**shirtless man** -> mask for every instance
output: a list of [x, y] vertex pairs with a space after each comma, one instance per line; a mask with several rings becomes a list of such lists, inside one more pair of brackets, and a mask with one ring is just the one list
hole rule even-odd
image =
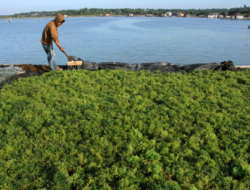
[[64, 70], [61, 68], [59, 68], [54, 60], [55, 55], [55, 51], [53, 49], [53, 40], [55, 43], [62, 52], [64, 51], [64, 48], [60, 46], [60, 44], [58, 38], [58, 27], [62, 25], [65, 21], [63, 15], [59, 13], [55, 18], [55, 20], [50, 21], [45, 27], [43, 31], [42, 36], [41, 42], [46, 53], [47, 53], [47, 57], [49, 65], [51, 70]]

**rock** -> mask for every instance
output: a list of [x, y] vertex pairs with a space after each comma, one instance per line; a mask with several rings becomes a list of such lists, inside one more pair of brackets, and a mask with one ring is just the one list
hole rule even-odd
[[155, 71], [163, 72], [180, 73], [182, 73], [182, 69], [181, 71], [180, 66], [173, 64], [169, 63], [165, 63], [157, 62], [155, 63], [145, 63], [139, 64], [138, 70], [146, 70], [150, 72], [157, 72]]
[[[104, 70], [109, 69], [114, 70], [123, 69], [128, 71], [131, 70], [138, 71], [142, 70], [146, 70], [150, 72], [157, 72], [155, 71], [164, 72], [179, 73], [183, 73], [183, 71], [190, 72], [194, 70], [236, 70], [236, 69], [233, 64], [233, 62], [229, 60], [228, 62], [225, 61], [220, 64], [216, 63], [208, 63], [184, 65], [176, 65], [171, 63], [161, 62], [149, 63], [135, 64], [131, 64], [119, 62], [103, 62], [98, 64], [94, 62], [86, 61], [84, 61], [80, 58], [78, 58], [74, 56], [69, 56], [71, 60], [78, 61], [82, 61], [82, 64], [79, 69], [84, 69], [88, 70], [95, 71], [103, 69]], [[31, 65], [25, 64], [21, 66], [24, 71], [41, 72], [46, 72], [50, 71], [50, 69], [48, 65]], [[64, 70], [65, 70], [69, 69], [67, 65], [57, 65]]]
[[80, 68], [84, 70], [84, 69], [88, 70], [95, 71], [99, 70], [99, 67], [97, 63], [88, 61], [85, 61], [80, 58], [78, 58], [74, 56], [69, 56], [70, 60], [69, 58], [68, 61], [74, 60], [75, 61], [82, 61], [82, 66]]
[[95, 71], [99, 70], [99, 65], [97, 63], [88, 61], [82, 61], [82, 64], [81, 69], [92, 70], [90, 71]]
[[216, 69], [219, 65], [218, 63], [210, 63], [208, 64], [195, 64], [187, 65], [183, 65], [179, 67], [180, 69], [185, 71], [188, 72], [195, 70], [212, 70]]
[[168, 66], [162, 66], [162, 70], [161, 68], [160, 72], [164, 72], [179, 73], [183, 73], [179, 66], [175, 65], [171, 65], [173, 66], [170, 65]]
[[224, 71], [229, 70], [233, 71], [234, 69], [235, 71], [235, 67], [232, 61], [230, 59], [227, 63], [226, 61], [220, 63], [220, 70]]
[[12, 65], [8, 67], [0, 68], [0, 83], [6, 80], [6, 78], [19, 74], [25, 73], [26, 72], [21, 69], [23, 68], [18, 67], [14, 67], [14, 65]]
[[78, 58], [74, 56], [69, 56], [70, 59], [67, 60], [70, 61], [72, 60], [75, 61], [84, 61], [80, 58]]
[[101, 62], [103, 63], [99, 63], [99, 69], [105, 69], [103, 70], [108, 69], [114, 70], [117, 69], [123, 69], [128, 71], [129, 70], [134, 70], [136, 71], [138, 67], [138, 64], [132, 64], [117, 62]]
[[214, 69], [221, 65], [217, 64], [219, 63], [200, 64], [182, 65], [177, 65], [170, 63], [160, 62], [152, 63], [132, 64], [116, 62], [103, 62], [99, 64], [99, 69], [109, 69], [114, 70], [116, 69], [133, 70], [137, 71], [142, 70], [146, 70], [150, 72], [155, 72], [157, 71], [162, 72], [181, 73], [184, 71], [189, 72], [195, 70], [201, 70]]
[[140, 70], [146, 70], [150, 72], [157, 72], [155, 71], [164, 72], [179, 73], [183, 73], [183, 71], [189, 72], [195, 70], [215, 70], [219, 69], [224, 70], [234, 70], [234, 66], [232, 62], [233, 61], [223, 62], [222, 61], [221, 65], [217, 63], [210, 63], [206, 64], [206, 63], [199, 64], [181, 65], [177, 65], [170, 63], [163, 62], [149, 63], [135, 64], [131, 64], [119, 62], [103, 62], [98, 64], [94, 62], [84, 61], [80, 58], [78, 58], [74, 56], [68, 56], [70, 57], [69, 61], [73, 60], [76, 61], [80, 61], [80, 59], [83, 63], [81, 67], [81, 69], [92, 70], [99, 70], [104, 69], [102, 70], [109, 69], [114, 70], [119, 69], [139, 71]]

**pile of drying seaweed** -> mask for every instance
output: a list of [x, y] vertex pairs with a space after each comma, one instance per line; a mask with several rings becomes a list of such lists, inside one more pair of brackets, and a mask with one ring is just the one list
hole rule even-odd
[[22, 67], [22, 68], [24, 71], [39, 72], [49, 72], [51, 70], [49, 66], [47, 65], [32, 65], [24, 64]]

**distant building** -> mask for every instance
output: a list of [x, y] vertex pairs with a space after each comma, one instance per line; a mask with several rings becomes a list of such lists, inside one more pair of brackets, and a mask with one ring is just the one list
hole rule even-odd
[[130, 18], [131, 17], [135, 16], [133, 14], [129, 14]]
[[217, 13], [211, 13], [206, 17], [211, 18], [219, 18], [219, 15], [221, 14]]
[[219, 15], [219, 18], [224, 18], [224, 15]]
[[228, 19], [231, 19], [233, 17], [229, 15], [226, 15], [227, 20]]
[[64, 15], [64, 17], [67, 17], [67, 15]]
[[184, 17], [185, 15], [185, 13], [179, 12], [178, 13], [177, 11], [176, 16], [180, 17]]
[[240, 13], [236, 13], [238, 14], [232, 15], [232, 19], [244, 19], [244, 16]]
[[150, 14], [145, 15], [148, 17], [152, 17], [154, 15]]
[[185, 15], [185, 13], [180, 13], [179, 15], [180, 17], [184, 17]]
[[160, 14], [161, 17], [166, 17], [168, 15], [166, 14]]
[[110, 14], [105, 14], [105, 16], [110, 16]]
[[237, 13], [236, 18], [237, 19], [244, 19], [244, 17], [241, 13]]
[[190, 17], [190, 14], [186, 14], [186, 17]]
[[31, 16], [38, 16], [38, 14], [36, 12], [35, 14], [31, 14]]
[[166, 15], [170, 17], [172, 16], [172, 12], [167, 12]]
[[244, 16], [242, 15], [238, 15], [237, 14], [236, 19], [244, 19]]
[[214, 16], [211, 12], [210, 15], [209, 13], [207, 17], [210, 18], [214, 18]]

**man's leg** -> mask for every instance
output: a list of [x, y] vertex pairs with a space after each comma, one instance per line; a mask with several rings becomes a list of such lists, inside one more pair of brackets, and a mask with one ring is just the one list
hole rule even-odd
[[47, 53], [47, 57], [49, 65], [51, 69], [52, 70], [56, 70], [57, 66], [58, 67], [55, 61], [54, 62], [55, 52], [53, 49], [53, 46], [51, 45], [43, 45], [43, 47], [46, 53]]
[[54, 69], [53, 69], [54, 71], [57, 67], [57, 65], [55, 61], [54, 62], [55, 55], [55, 51], [53, 50], [53, 46], [49, 46], [51, 47], [51, 60], [50, 61], [48, 60], [52, 65], [53, 63]]

